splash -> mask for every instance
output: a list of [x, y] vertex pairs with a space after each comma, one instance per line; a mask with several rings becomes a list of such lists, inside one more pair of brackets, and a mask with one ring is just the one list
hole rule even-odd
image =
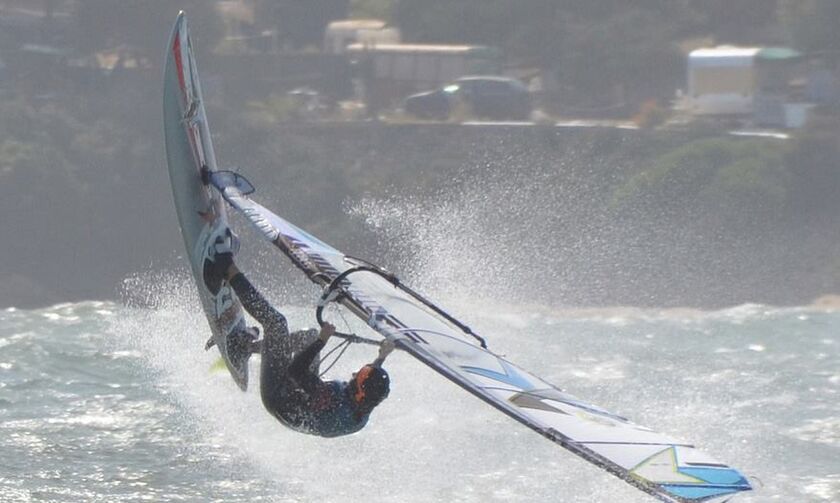
[[491, 169], [478, 176], [467, 175], [453, 182], [451, 188], [433, 197], [420, 198], [398, 194], [383, 198], [366, 198], [350, 206], [348, 211], [381, 235], [380, 241], [400, 263], [401, 268], [417, 285], [439, 296], [443, 295], [484, 299], [511, 299], [524, 302], [549, 302], [568, 297], [584, 272], [579, 259], [584, 255], [597, 262], [601, 252], [593, 246], [595, 220], [585, 221], [576, 202], [579, 197], [569, 197], [572, 187], [557, 180], [556, 174], [539, 170]]
[[[554, 452], [553, 446], [543, 444], [538, 435], [525, 436], [523, 450], [518, 435], [497, 437], [501, 449], [485, 452], [480, 447], [485, 428], [490, 424], [498, 434], [508, 431], [507, 419], [467, 397], [417, 362], [401, 355], [393, 358], [393, 378], [400, 391], [379, 409], [364, 432], [345, 438], [326, 440], [287, 431], [262, 409], [256, 384], [246, 393], [239, 392], [226, 374], [210, 372], [215, 354], [202, 351], [207, 331], [190, 278], [183, 274], [145, 274], [132, 277], [125, 284], [126, 303], [133, 305], [114, 320], [112, 331], [143, 355], [150, 365], [145, 378], [183, 412], [181, 422], [191, 435], [207, 439], [196, 445], [184, 447], [194, 456], [218, 458], [231, 467], [231, 481], [276, 480], [277, 501], [430, 501], [485, 501], [488, 497], [509, 501], [530, 501], [534, 494], [533, 481], [515, 478], [534, 452]], [[304, 322], [311, 310], [282, 305], [293, 326]], [[559, 475], [537, 484], [543, 491], [559, 481], [571, 481], [570, 471], [559, 469]], [[556, 468], [567, 463], [582, 464], [573, 458], [551, 463]], [[464, 459], [483, 459], [479, 464], [465, 465]], [[258, 376], [258, 369], [252, 360], [252, 375]], [[399, 484], [381, 482], [401, 480]], [[596, 474], [594, 468], [582, 468]]]

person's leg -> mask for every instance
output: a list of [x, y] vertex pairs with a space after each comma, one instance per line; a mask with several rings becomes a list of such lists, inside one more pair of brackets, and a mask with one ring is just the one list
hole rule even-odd
[[243, 273], [237, 273], [228, 281], [247, 312], [263, 325], [265, 331], [268, 332], [272, 330], [286, 332], [287, 330], [285, 317], [268, 302], [250, 282]]
[[215, 296], [219, 293], [220, 289], [225, 278], [225, 270], [227, 266], [219, 263], [218, 257], [227, 255], [227, 263], [231, 263], [233, 257], [239, 248], [239, 241], [237, 236], [232, 232], [230, 228], [223, 226], [218, 226], [212, 231], [216, 238], [211, 237], [212, 243], [205, 252], [203, 266], [203, 282], [211, 294]]

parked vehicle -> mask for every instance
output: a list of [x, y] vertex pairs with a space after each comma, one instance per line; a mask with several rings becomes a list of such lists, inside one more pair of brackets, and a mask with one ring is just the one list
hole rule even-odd
[[460, 78], [449, 84], [435, 90], [411, 95], [404, 100], [404, 112], [419, 118], [438, 120], [449, 119], [460, 104], [466, 108], [466, 112], [472, 117], [495, 120], [529, 120], [532, 110], [532, 103], [530, 94], [526, 86], [516, 79], [496, 76], [472, 76]]

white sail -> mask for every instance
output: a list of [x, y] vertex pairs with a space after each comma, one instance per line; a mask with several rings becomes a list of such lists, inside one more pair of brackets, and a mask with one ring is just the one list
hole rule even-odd
[[691, 445], [651, 430], [573, 396], [488, 350], [481, 339], [459, 322], [432, 305], [419, 301], [410, 289], [403, 289], [396, 278], [347, 256], [278, 216], [244, 195], [236, 185], [235, 177], [220, 173], [211, 180], [229, 203], [243, 214], [264, 237], [280, 249], [317, 284], [330, 285], [342, 294], [339, 301], [381, 334], [430, 367], [499, 410], [581, 457], [659, 499], [668, 502], [725, 502], [737, 493], [750, 490], [750, 484], [738, 471], [704, 454]]

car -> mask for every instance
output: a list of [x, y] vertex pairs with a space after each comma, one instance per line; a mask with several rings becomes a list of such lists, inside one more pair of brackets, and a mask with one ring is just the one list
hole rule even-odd
[[412, 95], [404, 99], [403, 107], [406, 113], [422, 119], [445, 120], [451, 118], [460, 103], [471, 117], [495, 120], [529, 120], [532, 112], [532, 103], [529, 90], [520, 80], [498, 76], [471, 76], [460, 78], [438, 89]]

